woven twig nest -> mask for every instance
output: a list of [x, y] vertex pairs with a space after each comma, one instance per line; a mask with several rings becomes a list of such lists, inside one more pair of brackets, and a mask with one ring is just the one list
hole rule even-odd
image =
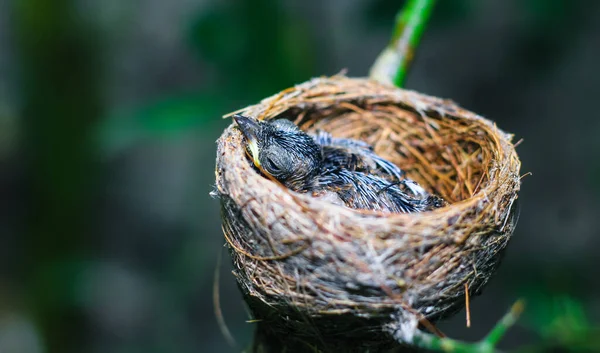
[[305, 347], [336, 342], [359, 350], [369, 346], [374, 351], [409, 336], [424, 318], [431, 320], [453, 313], [465, 304], [465, 287], [473, 295], [479, 293], [495, 269], [515, 227], [517, 193], [520, 186], [520, 162], [511, 142], [511, 135], [504, 133], [491, 122], [448, 101], [380, 84], [371, 80], [336, 77], [315, 79], [286, 90], [242, 110], [243, 114], [261, 119], [288, 118], [307, 131], [325, 130], [337, 137], [358, 139], [371, 143], [376, 153], [395, 163], [412, 179], [449, 202], [449, 206], [423, 213], [393, 214], [350, 209], [304, 194], [294, 193], [257, 172], [246, 155], [242, 133], [232, 124], [218, 140], [216, 184], [222, 207], [223, 228], [233, 259], [235, 276], [249, 306], [263, 333]]

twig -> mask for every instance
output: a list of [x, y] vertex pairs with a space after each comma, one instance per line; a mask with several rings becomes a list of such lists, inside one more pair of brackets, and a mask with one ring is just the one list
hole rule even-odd
[[429, 350], [456, 353], [469, 353], [473, 352], [486, 353], [491, 353], [496, 352], [496, 345], [506, 332], [517, 320], [524, 308], [523, 300], [519, 300], [512, 306], [510, 311], [501, 319], [484, 339], [478, 342], [472, 343], [464, 342], [447, 338], [440, 338], [430, 334], [422, 332], [418, 332], [411, 343], [416, 346]]
[[471, 323], [470, 306], [469, 290], [468, 285], [469, 284], [465, 283], [465, 294], [466, 314], [466, 325], [469, 329], [471, 327]]
[[412, 60], [433, 8], [436, 0], [408, 0], [405, 6], [397, 15], [394, 30], [391, 41], [378, 57], [370, 70], [370, 77], [383, 83], [387, 83], [402, 87], [409, 67]]
[[227, 326], [223, 316], [220, 304], [220, 298], [219, 285], [220, 273], [222, 258], [222, 249], [218, 254], [217, 262], [214, 274], [213, 287], [213, 302], [216, 320], [217, 320], [218, 326], [223, 336], [227, 342], [232, 348], [237, 349], [237, 344], [233, 336]]

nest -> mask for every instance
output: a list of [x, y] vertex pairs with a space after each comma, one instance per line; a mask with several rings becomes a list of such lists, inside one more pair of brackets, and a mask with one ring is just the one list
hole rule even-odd
[[423, 187], [448, 201], [448, 206], [429, 212], [406, 214], [393, 214], [351, 209], [291, 191], [259, 174], [245, 154], [242, 133], [232, 124], [218, 140], [216, 184], [222, 207], [223, 230], [233, 258], [234, 274], [255, 319], [259, 322], [263, 334], [306, 347], [345, 345], [347, 350], [380, 349], [393, 346], [393, 342], [410, 338], [419, 324], [449, 315], [464, 307], [466, 290], [472, 295], [478, 294], [494, 272], [516, 224], [516, 203], [520, 182], [520, 162], [511, 142], [512, 136], [501, 131], [491, 122], [448, 101], [362, 79], [335, 76], [315, 79], [283, 91], [241, 111], [245, 115], [263, 119], [288, 118], [307, 131], [326, 130], [334, 136], [363, 140], [371, 144], [376, 153], [395, 163]]

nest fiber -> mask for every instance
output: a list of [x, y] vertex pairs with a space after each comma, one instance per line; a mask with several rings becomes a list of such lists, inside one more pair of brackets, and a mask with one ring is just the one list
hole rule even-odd
[[428, 190], [444, 198], [450, 205], [430, 212], [407, 214], [393, 214], [351, 209], [291, 191], [258, 173], [245, 153], [243, 136], [233, 123], [218, 140], [216, 184], [222, 207], [223, 230], [233, 258], [234, 274], [254, 317], [268, 334], [308, 342], [323, 342], [338, 339], [357, 347], [379, 347], [394, 339], [394, 335], [410, 334], [410, 327], [451, 314], [465, 305], [465, 287], [471, 295], [479, 293], [494, 271], [515, 227], [517, 193], [520, 186], [520, 162], [511, 142], [512, 136], [503, 132], [491, 122], [448, 101], [362, 79], [335, 76], [330, 78], [318, 78], [285, 90], [241, 111], [245, 115], [261, 119], [288, 118], [308, 132], [325, 129], [335, 137], [359, 139], [372, 145], [376, 153], [397, 164], [407, 175]]

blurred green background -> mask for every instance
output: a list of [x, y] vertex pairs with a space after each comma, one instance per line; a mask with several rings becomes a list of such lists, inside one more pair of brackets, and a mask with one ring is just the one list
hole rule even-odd
[[[253, 329], [230, 272], [221, 234], [218, 202], [208, 197], [214, 182], [215, 141], [229, 122], [220, 116], [314, 76], [332, 75], [347, 67], [349, 76], [363, 76], [390, 36], [395, 14], [404, 1], [364, 0], [170, 0], [123, 1], [113, 0], [0, 0], [0, 353], [83, 352], [233, 352], [218, 329], [212, 303], [212, 288], [217, 255], [224, 254], [220, 285], [223, 314], [240, 347], [249, 343]], [[518, 148], [523, 164], [522, 172], [534, 173], [523, 180], [520, 223], [498, 274], [471, 307], [473, 327], [467, 330], [463, 313], [439, 325], [451, 338], [479, 340], [518, 297], [526, 297], [528, 305], [524, 316], [499, 347], [509, 349], [525, 347], [544, 352], [557, 342], [565, 350], [600, 351], [600, 290], [598, 254], [600, 247], [600, 121], [596, 104], [600, 90], [600, 2], [592, 0], [439, 0], [407, 81], [408, 88], [454, 100], [465, 107], [498, 122], [498, 126], [525, 140]]]

